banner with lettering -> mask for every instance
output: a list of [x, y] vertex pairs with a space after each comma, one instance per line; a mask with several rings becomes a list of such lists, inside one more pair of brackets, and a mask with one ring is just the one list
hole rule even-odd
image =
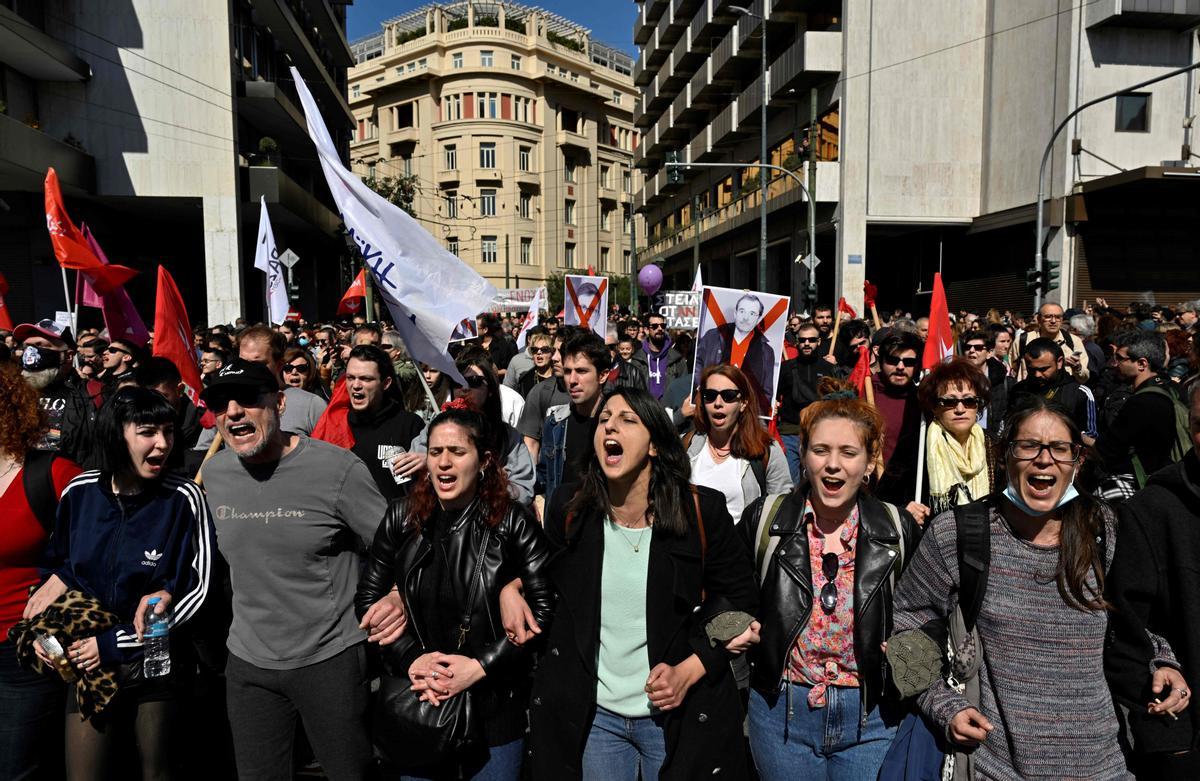
[[699, 325], [699, 313], [700, 291], [659, 291], [654, 297], [652, 311], [665, 317], [667, 329], [697, 329]]

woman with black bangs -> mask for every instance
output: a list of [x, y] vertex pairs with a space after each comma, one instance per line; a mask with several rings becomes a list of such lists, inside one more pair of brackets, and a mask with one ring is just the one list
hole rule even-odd
[[[110, 778], [116, 733], [134, 731], [144, 779], [172, 778], [168, 744], [176, 721], [176, 700], [186, 682], [187, 660], [179, 658], [187, 646], [176, 630], [195, 615], [209, 589], [213, 528], [205, 498], [196, 484], [166, 470], [166, 460], [174, 439], [175, 411], [160, 393], [136, 386], [119, 389], [100, 412], [96, 432], [102, 468], [82, 473], [68, 485], [60, 500], [55, 530], [47, 547], [41, 587], [30, 597], [23, 617], [34, 618], [69, 590], [81, 592], [117, 617], [117, 625], [94, 636], [77, 640], [65, 650], [70, 663], [80, 670], [119, 669], [117, 698], [101, 713], [82, 721], [75, 696], [68, 696], [66, 720], [66, 754], [68, 779]], [[151, 597], [159, 597], [157, 612], [172, 608], [172, 674], [147, 680], [142, 673], [144, 616]], [[39, 645], [37, 655], [48, 661]]]
[[[618, 388], [601, 403], [590, 456], [578, 483], [558, 490], [547, 508], [545, 530], [556, 553], [547, 569], [560, 598], [535, 679], [530, 711], [532, 772], [535, 779], [613, 781], [710, 778], [740, 779], [748, 776], [742, 733], [742, 709], [728, 661], [758, 640], [756, 624], [726, 642], [710, 641], [705, 625], [719, 614], [741, 613], [748, 623], [758, 604], [748, 553], [737, 539], [722, 495], [709, 489], [689, 487], [690, 467], [685, 451], [662, 407], [644, 389]], [[528, 637], [524, 623], [509, 630], [517, 643]]]

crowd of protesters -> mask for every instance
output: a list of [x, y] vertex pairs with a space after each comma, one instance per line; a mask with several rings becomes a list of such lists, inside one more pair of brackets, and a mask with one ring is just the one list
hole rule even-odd
[[[1200, 779], [1200, 710], [1189, 689], [1200, 677], [1200, 304], [1115, 308], [1100, 299], [1078, 310], [1047, 302], [1028, 319], [1014, 312], [958, 313], [951, 324], [956, 356], [921, 372], [930, 321], [897, 311], [878, 321], [847, 320], [832, 306], [789, 316], [774, 399], [763, 399], [750, 373], [726, 362], [692, 375], [696, 336], [655, 311], [638, 318], [615, 306], [603, 335], [543, 315], [516, 346], [519, 317], [483, 313], [476, 339], [448, 345], [460, 379], [411, 358], [395, 329], [360, 318], [329, 323], [227, 324], [195, 330], [201, 405], [184, 393], [180, 368], [145, 345], [44, 319], [0, 334], [0, 410], [0, 779], [290, 779], [307, 768], [330, 779], [863, 779]], [[143, 666], [148, 616], [166, 612], [171, 620], [169, 676], [149, 676]]]

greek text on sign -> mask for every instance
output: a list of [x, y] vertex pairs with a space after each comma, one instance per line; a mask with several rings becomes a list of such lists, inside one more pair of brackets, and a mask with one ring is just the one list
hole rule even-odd
[[654, 296], [654, 310], [665, 318], [667, 329], [696, 329], [699, 324], [699, 307], [700, 293], [696, 291], [661, 291]]

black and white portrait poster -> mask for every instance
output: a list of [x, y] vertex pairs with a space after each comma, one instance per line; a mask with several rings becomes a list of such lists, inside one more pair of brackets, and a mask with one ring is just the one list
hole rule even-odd
[[707, 366], [724, 363], [736, 366], [745, 372], [756, 392], [760, 415], [767, 419], [773, 415], [773, 401], [777, 385], [790, 298], [769, 293], [704, 286], [702, 290], [692, 390], [697, 389], [702, 372]]

